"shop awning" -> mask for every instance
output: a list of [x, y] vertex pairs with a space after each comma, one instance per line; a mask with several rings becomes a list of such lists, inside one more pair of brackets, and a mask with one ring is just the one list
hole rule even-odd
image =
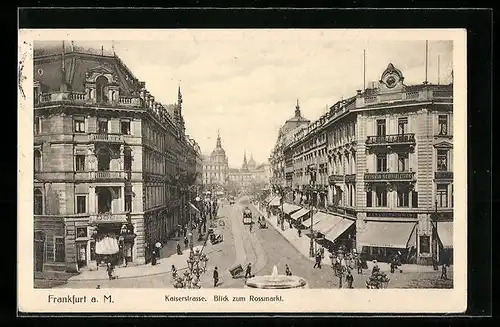
[[279, 206], [280, 204], [281, 197], [280, 196], [276, 196], [269, 204], [269, 206]]
[[308, 215], [305, 217], [310, 218], [303, 221], [302, 220], [302, 225], [303, 225], [308, 228], [311, 227], [311, 221], [312, 221], [314, 226], [321, 222], [322, 219], [325, 218], [321, 213], [315, 213], [312, 218], [310, 216], [312, 215]]
[[313, 216], [313, 220], [320, 219], [319, 223], [314, 225], [314, 230], [324, 235], [325, 235], [333, 228], [338, 224], [340, 223], [343, 218], [329, 214], [324, 213], [322, 212], [318, 212]]
[[378, 222], [372, 221], [366, 223], [366, 227], [363, 233], [358, 233], [357, 238], [357, 244], [364, 246], [378, 247], [399, 248], [407, 248], [413, 231], [416, 226], [416, 222]]
[[442, 244], [444, 248], [453, 248], [453, 222], [438, 222], [437, 227], [437, 231]]
[[97, 241], [95, 247], [95, 253], [101, 255], [110, 255], [115, 254], [119, 252], [119, 248], [118, 241], [116, 238], [112, 237], [105, 237], [100, 240]]
[[337, 224], [329, 231], [325, 234], [325, 238], [333, 242], [334, 241], [341, 235], [350, 227], [356, 222], [353, 220], [348, 219], [344, 218], [341, 218], [341, 219], [338, 224]]
[[283, 206], [283, 212], [286, 214], [290, 214], [297, 211], [301, 209], [301, 207], [293, 204], [288, 203], [284, 203]]
[[303, 208], [298, 211], [294, 213], [291, 215], [291, 219], [295, 220], [299, 219], [305, 215], [306, 215], [311, 211], [305, 208]]

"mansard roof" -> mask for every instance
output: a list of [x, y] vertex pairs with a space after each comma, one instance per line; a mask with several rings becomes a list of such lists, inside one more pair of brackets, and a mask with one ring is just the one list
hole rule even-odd
[[59, 90], [62, 80], [63, 56], [64, 60], [65, 81], [70, 89], [77, 92], [85, 92], [85, 85], [86, 75], [90, 72], [98, 70], [115, 75], [120, 89], [120, 94], [127, 96], [139, 91], [145, 85], [140, 82], [116, 55], [110, 55], [109, 53], [97, 54], [98, 50], [64, 46], [64, 56], [62, 45], [58, 46], [36, 48], [35, 42], [34, 57], [34, 79], [40, 83], [43, 92], [50, 92]]

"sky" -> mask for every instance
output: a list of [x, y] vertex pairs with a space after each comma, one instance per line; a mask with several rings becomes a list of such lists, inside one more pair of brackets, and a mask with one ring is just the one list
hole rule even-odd
[[[326, 108], [338, 101], [356, 94], [356, 90], [363, 88], [363, 50], [366, 50], [366, 86], [378, 80], [389, 63], [402, 71], [407, 85], [422, 83], [425, 79], [425, 40], [405, 40], [397, 41], [358, 37], [346, 40], [327, 30], [166, 30], [161, 41], [127, 41], [123, 40], [86, 42], [79, 40], [74, 44], [109, 50], [113, 48], [116, 53], [139, 80], [146, 82], [146, 87], [159, 103], [169, 104], [177, 102], [177, 87], [181, 86], [183, 97], [183, 113], [186, 124], [186, 132], [198, 142], [203, 153], [208, 154], [215, 148], [218, 129], [231, 167], [241, 167], [244, 151], [259, 163], [266, 162], [277, 138], [279, 128], [288, 118], [293, 117], [297, 98], [304, 117], [313, 121], [326, 112]], [[438, 83], [438, 55], [440, 83], [451, 82], [453, 41], [430, 40], [428, 48], [428, 82]]]

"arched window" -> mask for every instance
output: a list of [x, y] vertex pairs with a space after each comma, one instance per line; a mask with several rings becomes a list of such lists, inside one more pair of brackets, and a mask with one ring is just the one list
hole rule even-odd
[[111, 155], [108, 149], [100, 149], [98, 153], [98, 171], [109, 171], [110, 167]]
[[39, 189], [35, 189], [34, 192], [34, 214], [37, 215], [42, 215], [43, 213], [43, 197], [42, 193]]
[[108, 102], [107, 89], [108, 91], [108, 79], [104, 76], [99, 76], [96, 80], [96, 99], [98, 103], [107, 102]]
[[40, 172], [41, 170], [41, 152], [38, 150], [34, 150], [34, 171], [36, 172]]

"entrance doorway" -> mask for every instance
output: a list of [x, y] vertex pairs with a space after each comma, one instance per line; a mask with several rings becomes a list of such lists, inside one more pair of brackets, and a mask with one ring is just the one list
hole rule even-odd
[[77, 243], [76, 249], [77, 251], [77, 264], [79, 269], [87, 266], [87, 242], [83, 242], [85, 243]]
[[42, 272], [43, 270], [44, 261], [45, 239], [45, 233], [42, 231], [36, 231], [34, 237], [34, 255], [35, 271], [37, 271]]

